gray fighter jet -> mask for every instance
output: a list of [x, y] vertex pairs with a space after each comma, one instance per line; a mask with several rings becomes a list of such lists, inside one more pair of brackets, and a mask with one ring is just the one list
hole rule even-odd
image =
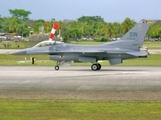
[[59, 70], [59, 66], [64, 64], [65, 63], [71, 63], [71, 61], [78, 62], [90, 62], [92, 63], [91, 68], [93, 71], [100, 70], [101, 68], [101, 64], [97, 62], [100, 60], [108, 60], [111, 65], [122, 63], [123, 60], [143, 57], [147, 57], [148, 53], [147, 49], [141, 49], [144, 41], [144, 38], [148, 30], [150, 25], [148, 24], [141, 23], [137, 23], [135, 26], [120, 39], [116, 41], [104, 43], [105, 44], [95, 45], [96, 46], [80, 45], [70, 44], [58, 41], [44, 41], [39, 43], [33, 47], [21, 50], [13, 54], [20, 55], [24, 55], [43, 54], [47, 54], [50, 56], [50, 60], [54, 60], [58, 62], [57, 63], [55, 67], [55, 70]]

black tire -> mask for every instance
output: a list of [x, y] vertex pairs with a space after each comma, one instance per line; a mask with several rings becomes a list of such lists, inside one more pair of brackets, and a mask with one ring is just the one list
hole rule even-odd
[[59, 66], [55, 66], [55, 70], [59, 70]]
[[98, 69], [96, 70], [100, 70], [101, 68], [101, 64], [98, 63], [97, 66], [98, 64]]
[[98, 65], [97, 64], [93, 64], [91, 67], [92, 70], [94, 71], [98, 70]]

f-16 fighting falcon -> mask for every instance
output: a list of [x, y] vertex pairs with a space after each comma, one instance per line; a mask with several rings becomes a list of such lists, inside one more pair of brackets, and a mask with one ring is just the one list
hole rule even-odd
[[97, 62], [100, 60], [108, 60], [111, 65], [113, 65], [121, 63], [126, 59], [130, 59], [143, 57], [147, 57], [148, 53], [147, 49], [141, 50], [140, 48], [142, 47], [144, 40], [144, 38], [148, 30], [150, 25], [148, 24], [142, 23], [138, 23], [130, 30], [120, 39], [116, 41], [109, 42], [98, 45], [91, 46], [87, 45], [80, 45], [70, 44], [58, 41], [52, 41], [51, 39], [54, 35], [55, 31], [58, 27], [58, 25], [54, 24], [51, 32], [50, 39], [46, 41], [43, 41], [32, 47], [21, 50], [13, 54], [18, 55], [24, 55], [43, 54], [47, 54], [50, 56], [50, 60], [58, 61], [55, 67], [55, 70], [59, 70], [59, 66], [63, 65], [65, 63], [71, 63], [72, 61], [77, 62], [90, 62], [92, 63], [91, 68], [93, 71], [100, 70], [101, 68], [101, 64]]

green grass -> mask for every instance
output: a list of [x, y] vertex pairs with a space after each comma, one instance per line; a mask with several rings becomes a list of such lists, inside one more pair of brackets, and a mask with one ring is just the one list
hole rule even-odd
[[136, 102], [132, 101], [126, 102], [104, 101], [100, 102], [98, 101], [94, 101], [72, 100], [28, 100], [8, 99], [0, 99], [0, 115], [1, 120], [7, 120], [5, 119], [16, 120], [56, 120], [109, 120], [137, 120], [157, 120], [161, 119], [161, 107], [160, 102], [146, 102], [138, 101]]
[[144, 42], [144, 45], [142, 45], [148, 47], [148, 49], [161, 49], [161, 41], [155, 41], [153, 42]]
[[[24, 42], [16, 42], [12, 41], [10, 42], [0, 42], [0, 49], [21, 49], [34, 46], [35, 45], [40, 41], [36, 41]], [[18, 46], [19, 44], [19, 48]], [[6, 45], [6, 46], [5, 47], [5, 45]]]
[[[147, 57], [149, 58], [140, 58], [134, 59], [124, 60], [122, 64], [118, 64], [118, 66], [161, 66], [161, 55], [159, 54], [152, 54]], [[3, 66], [7, 65], [9, 66], [13, 65], [14, 66], [19, 65], [17, 66], [32, 65], [31, 58], [32, 56], [18, 56], [14, 55], [0, 54], [0, 65]], [[56, 62], [50, 60], [48, 55], [34, 55], [35, 59], [36, 57], [36, 61], [35, 65], [46, 66], [52, 66], [56, 65]], [[90, 63], [72, 63], [73, 66], [89, 66], [92, 64]], [[110, 65], [108, 61], [106, 60], [102, 61], [100, 61], [101, 65], [105, 66], [109, 66]], [[27, 61], [25, 63], [25, 57]]]

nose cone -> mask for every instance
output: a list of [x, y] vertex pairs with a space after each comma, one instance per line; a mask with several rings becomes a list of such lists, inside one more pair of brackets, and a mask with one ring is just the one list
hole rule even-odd
[[23, 49], [25, 50], [21, 50], [17, 52], [11, 53], [14, 55], [27, 55], [27, 49]]

